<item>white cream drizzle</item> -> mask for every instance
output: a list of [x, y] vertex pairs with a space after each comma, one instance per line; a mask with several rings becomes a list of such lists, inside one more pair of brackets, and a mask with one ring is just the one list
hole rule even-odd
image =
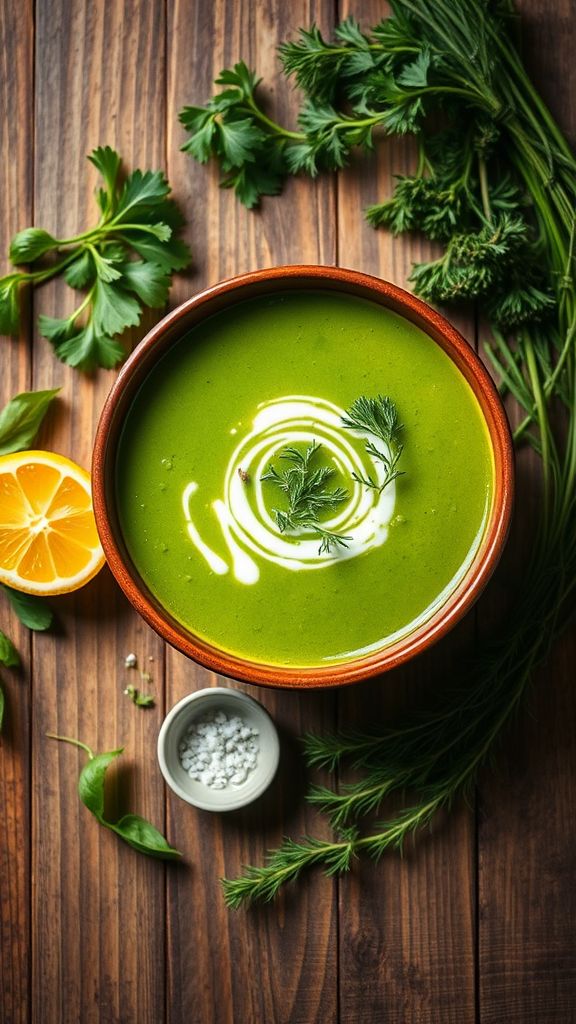
[[[191, 507], [198, 485], [192, 480], [184, 489], [182, 501], [189, 537], [212, 571], [223, 576], [230, 569], [239, 582], [248, 585], [256, 583], [260, 574], [257, 559], [261, 558], [294, 571], [321, 569], [378, 547], [386, 541], [395, 503], [395, 481], [391, 482], [381, 493], [363, 486], [352, 479], [352, 472], [365, 476], [367, 472], [379, 483], [383, 483], [384, 471], [382, 464], [365, 453], [361, 456], [353, 443], [353, 435], [342, 426], [343, 410], [324, 399], [296, 395], [277, 399], [261, 405], [252, 425], [252, 429], [238, 444], [230, 459], [225, 473], [223, 498], [212, 501], [212, 507], [218, 519], [229, 554], [231, 565], [212, 550], [202, 539], [193, 521]], [[320, 554], [318, 538], [297, 534], [281, 534], [264, 501], [261, 478], [270, 464], [288, 444], [308, 443], [317, 440], [346, 478], [350, 498], [335, 516], [322, 523], [325, 528], [349, 537], [348, 546]], [[382, 450], [382, 441], [374, 436], [362, 436], [362, 445], [369, 439]], [[249, 475], [249, 485], [242, 480], [239, 470]]]

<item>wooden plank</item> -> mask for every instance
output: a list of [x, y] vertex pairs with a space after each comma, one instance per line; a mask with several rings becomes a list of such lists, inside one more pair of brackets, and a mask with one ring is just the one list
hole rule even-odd
[[[4, 595], [0, 595], [0, 627], [17, 645], [24, 666], [17, 672], [2, 669], [0, 680], [6, 703], [3, 731], [0, 737], [0, 964], [0, 1019], [6, 1024], [25, 1024], [29, 1018], [29, 930], [30, 926], [29, 883], [29, 844], [30, 808], [28, 771], [29, 745], [30, 647], [28, 632], [10, 612]], [[33, 113], [33, 4], [25, 1], [17, 8], [8, 0], [4, 0], [0, 5], [0, 93], [8, 116], [2, 118], [0, 128], [0, 276], [8, 272], [9, 264], [6, 256], [10, 239], [14, 233], [32, 222], [32, 167], [28, 150], [29, 134], [21, 129], [23, 125], [31, 126]], [[31, 376], [29, 310], [24, 309], [21, 338], [1, 340], [0, 407], [17, 393], [29, 388]]]
[[[303, 804], [304, 781], [302, 763], [294, 740], [306, 729], [332, 726], [335, 700], [329, 695], [281, 693], [245, 687], [270, 710], [280, 728], [283, 754], [279, 777], [268, 796], [241, 815], [215, 816], [195, 811], [170, 794], [168, 800], [170, 833], [187, 850], [188, 869], [168, 876], [169, 943], [168, 948], [169, 1020], [174, 1024], [233, 1024], [237, 1021], [267, 1021], [309, 1024], [336, 1021], [336, 921], [333, 883], [318, 876], [308, 879], [272, 907], [237, 913], [226, 911], [219, 888], [220, 875], [235, 876], [243, 863], [262, 863], [266, 849], [277, 844], [284, 832], [295, 836], [307, 829], [320, 830]], [[246, 8], [231, 0], [222, 0], [210, 5], [173, 0], [169, 6], [168, 41], [169, 63], [168, 150], [170, 176], [191, 213], [190, 241], [194, 249], [196, 272], [191, 280], [180, 282], [172, 294], [173, 301], [181, 301], [205, 285], [246, 270], [283, 263], [335, 261], [333, 185], [327, 178], [313, 186], [307, 181], [290, 182], [282, 197], [265, 200], [260, 213], [244, 211], [230, 193], [217, 190], [217, 170], [199, 166], [178, 151], [185, 137], [176, 119], [182, 105], [204, 102], [212, 93], [212, 81], [222, 68], [243, 58], [263, 76], [268, 96], [280, 118], [294, 116], [294, 98], [279, 74], [274, 48], [294, 27], [316, 20], [325, 28], [331, 27], [331, 5], [327, 2], [310, 5], [304, 0], [289, 5], [267, 0]], [[167, 670], [167, 702], [169, 706], [191, 690], [222, 681], [169, 651]]]
[[[403, 859], [391, 851], [378, 865], [362, 860], [340, 884], [340, 1003], [342, 1020], [347, 1023], [430, 1024], [471, 1024], [475, 1019], [475, 884], [476, 870], [474, 810], [462, 805], [433, 827], [432, 835], [420, 835], [415, 845], [408, 843]], [[380, 144], [376, 158], [355, 157], [349, 169], [340, 176], [338, 192], [339, 262], [406, 286], [412, 262], [430, 258], [431, 247], [417, 239], [395, 239], [385, 231], [374, 231], [363, 218], [364, 208], [391, 195], [394, 173], [413, 173], [415, 162], [412, 143], [392, 138]], [[374, 726], [375, 721], [389, 722], [400, 710], [430, 699], [434, 689], [457, 666], [459, 653], [471, 643], [474, 629], [473, 614], [432, 651], [418, 657], [415, 664], [339, 694], [339, 720], [342, 725]], [[377, 23], [384, 14], [381, 3], [362, 4], [361, 23], [367, 28]], [[473, 344], [475, 336], [474, 320], [450, 314], [450, 318]], [[358, 13], [357, 4], [346, 2], [340, 6], [340, 17]]]
[[[83, 757], [72, 748], [44, 738], [47, 730], [78, 737], [100, 751], [126, 745], [121, 767], [110, 771], [114, 802], [143, 814], [163, 828], [165, 800], [155, 761], [155, 741], [163, 710], [163, 646], [128, 606], [106, 570], [86, 589], [57, 602], [60, 631], [50, 642], [43, 638], [34, 643], [34, 682], [32, 776], [34, 780], [32, 845], [33, 947], [32, 997], [34, 1022], [160, 1022], [164, 1019], [165, 871], [164, 864], [141, 857], [99, 826], [78, 800], [75, 783]], [[98, 176], [85, 157], [94, 146], [108, 144], [118, 147], [129, 169], [163, 166], [165, 154], [165, 4], [121, 0], [113, 4], [94, 4], [84, 0], [46, 0], [37, 6], [35, 205], [36, 223], [67, 237], [95, 221], [93, 191]], [[63, 410], [45, 442], [89, 467], [94, 433], [101, 406], [114, 377], [103, 371], [90, 379], [57, 363], [46, 340], [36, 337], [34, 383], [37, 388], [63, 384]], [[124, 667], [124, 656], [133, 650], [153, 676], [158, 706], [147, 713], [135, 707], [122, 693], [129, 677]], [[73, 308], [73, 295], [64, 284], [48, 285], [37, 298], [37, 310], [60, 316]]]
[[[494, 772], [485, 772], [480, 789], [479, 870], [480, 1019], [487, 1024], [568, 1024], [573, 1021], [576, 1003], [576, 954], [574, 942], [576, 899], [573, 882], [576, 865], [573, 824], [576, 810], [576, 789], [573, 767], [576, 762], [574, 667], [576, 656], [576, 633], [573, 627], [557, 645], [546, 666], [539, 672], [518, 724], [506, 737]], [[571, 4], [543, 0], [520, 0], [521, 34], [526, 60], [536, 83], [572, 143], [576, 142], [573, 55], [576, 34]], [[526, 522], [526, 510], [532, 510], [538, 485], [536, 460], [529, 457], [522, 460], [517, 507], [523, 514], [517, 519], [507, 562], [522, 566], [534, 523]], [[489, 627], [483, 616], [479, 622], [484, 631]]]

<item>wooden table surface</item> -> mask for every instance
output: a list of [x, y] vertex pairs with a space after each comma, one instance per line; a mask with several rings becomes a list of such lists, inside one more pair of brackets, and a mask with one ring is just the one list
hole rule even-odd
[[[79, 594], [53, 601], [59, 625], [49, 634], [30, 634], [0, 605], [0, 624], [17, 642], [25, 663], [21, 674], [1, 672], [8, 707], [0, 747], [0, 1020], [5, 1024], [92, 1024], [211, 1024], [376, 1024], [566, 1024], [576, 1021], [574, 827], [575, 813], [575, 630], [557, 645], [528, 702], [468, 805], [461, 804], [401, 859], [391, 852], [379, 865], [359, 861], [349, 877], [334, 881], [312, 874], [271, 907], [236, 913], [225, 910], [217, 879], [261, 858], [284, 835], [327, 829], [303, 803], [306, 779], [296, 741], [303, 730], [386, 719], [453, 671], [459, 650], [486, 635], [495, 616], [500, 615], [530, 536], [523, 525], [535, 484], [530, 461], [523, 465], [513, 545], [487, 596], [452, 635], [410, 667], [340, 693], [278, 693], [247, 687], [269, 708], [280, 727], [284, 757], [274, 789], [249, 811], [219, 818], [195, 811], [167, 793], [156, 765], [155, 742], [164, 711], [190, 691], [219, 681], [163, 644], [129, 607], [107, 570]], [[200, 167], [178, 150], [185, 138], [176, 116], [183, 104], [205, 102], [217, 72], [242, 57], [263, 75], [273, 104], [289, 117], [296, 99], [278, 72], [275, 44], [314, 20], [326, 31], [352, 9], [370, 26], [386, 11], [377, 0], [339, 7], [331, 0], [212, 0], [2, 0], [0, 22], [1, 254], [15, 231], [32, 223], [68, 236], [92, 223], [96, 174], [84, 157], [95, 145], [115, 145], [130, 167], [164, 167], [187, 217], [194, 269], [174, 281], [172, 306], [210, 283], [249, 269], [285, 263], [340, 263], [401, 283], [426, 247], [371, 230], [362, 219], [363, 206], [390, 193], [391, 175], [411, 167], [411, 144], [386, 140], [374, 162], [359, 161], [338, 178], [290, 181], [282, 195], [251, 214], [217, 186], [217, 171]], [[94, 432], [113, 373], [85, 377], [60, 364], [33, 325], [37, 311], [59, 316], [71, 308], [71, 293], [58, 282], [31, 300], [20, 340], [2, 340], [0, 384], [4, 401], [20, 390], [62, 386], [62, 394], [38, 441], [89, 466]], [[81, 758], [74, 749], [46, 739], [47, 730], [79, 737], [100, 751], [124, 745], [126, 752], [113, 784], [123, 802], [156, 822], [185, 854], [183, 865], [166, 865], [140, 856], [100, 828], [78, 801], [76, 783]], [[576, 135], [574, 0], [520, 0], [524, 44], [532, 72], [564, 130]], [[132, 650], [153, 674], [156, 708], [142, 713], [124, 696], [126, 654]], [[473, 343], [477, 333], [473, 317], [453, 318]]]

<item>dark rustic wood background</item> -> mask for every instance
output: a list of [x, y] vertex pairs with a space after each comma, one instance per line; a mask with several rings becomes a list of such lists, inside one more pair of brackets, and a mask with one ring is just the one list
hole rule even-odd
[[[17, 641], [25, 666], [21, 674], [1, 673], [8, 705], [0, 747], [0, 1020], [5, 1024], [117, 1024], [377, 1024], [566, 1024], [576, 1021], [574, 834], [575, 686], [576, 636], [566, 636], [539, 675], [530, 700], [468, 805], [461, 805], [401, 859], [392, 853], [378, 865], [359, 862], [350, 876], [334, 882], [313, 874], [269, 908], [233, 913], [225, 910], [217, 879], [261, 858], [284, 835], [326, 829], [302, 802], [306, 782], [295, 742], [302, 731], [388, 716], [401, 705], [412, 705], [454, 667], [457, 653], [476, 635], [481, 639], [500, 610], [529, 539], [523, 520], [533, 466], [524, 465], [513, 547], [488, 594], [453, 635], [410, 667], [338, 694], [255, 692], [276, 718], [283, 738], [283, 763], [275, 787], [246, 813], [220, 817], [197, 812], [166, 792], [155, 762], [155, 741], [164, 711], [189, 691], [218, 680], [162, 644], [129, 607], [106, 570], [82, 592], [54, 601], [59, 625], [50, 635], [30, 634], [0, 605], [0, 623]], [[359, 161], [338, 178], [291, 181], [281, 198], [266, 200], [257, 215], [241, 208], [231, 194], [217, 190], [217, 171], [199, 167], [178, 150], [185, 137], [176, 117], [182, 105], [208, 99], [215, 74], [242, 56], [263, 75], [270, 98], [283, 116], [293, 116], [296, 98], [279, 74], [274, 47], [299, 27], [315, 21], [326, 31], [352, 9], [368, 27], [385, 13], [384, 3], [324, 0], [213, 0], [2, 0], [0, 18], [1, 255], [14, 231], [33, 223], [66, 236], [92, 223], [96, 174], [84, 157], [97, 144], [117, 146], [129, 167], [164, 167], [187, 217], [195, 267], [174, 282], [173, 306], [211, 282], [254, 268], [296, 262], [340, 263], [402, 283], [424, 246], [372, 231], [361, 218], [364, 205], [389, 193], [392, 174], [411, 167], [410, 143], [385, 141], [375, 162]], [[65, 286], [50, 283], [31, 301], [21, 339], [1, 341], [0, 384], [3, 401], [22, 389], [64, 388], [38, 442], [89, 466], [96, 422], [114, 375], [81, 376], [58, 363], [33, 324], [38, 310], [58, 316], [73, 307]], [[75, 786], [81, 759], [75, 750], [46, 739], [48, 729], [79, 737], [97, 749], [127, 748], [115, 783], [122, 800], [161, 826], [186, 855], [184, 865], [166, 865], [141, 857], [100, 828], [79, 802]], [[565, 131], [576, 135], [574, 0], [521, 0], [523, 42], [534, 77]], [[133, 650], [154, 678], [157, 708], [141, 713], [125, 697], [124, 655]], [[463, 316], [456, 322], [472, 342], [476, 340], [475, 322]]]

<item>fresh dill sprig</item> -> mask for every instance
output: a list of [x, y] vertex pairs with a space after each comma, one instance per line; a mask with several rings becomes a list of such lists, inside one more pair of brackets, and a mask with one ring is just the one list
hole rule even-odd
[[325, 466], [314, 468], [311, 464], [321, 447], [319, 442], [313, 440], [304, 453], [292, 446], [284, 447], [279, 457], [290, 464], [288, 469], [279, 472], [272, 464], [262, 477], [262, 481], [269, 480], [276, 484], [288, 498], [288, 509], [272, 509], [281, 534], [287, 532], [311, 531], [321, 539], [319, 554], [327, 554], [337, 547], [347, 547], [350, 538], [326, 529], [322, 526], [319, 516], [335, 511], [349, 498], [348, 490], [340, 486], [329, 490], [326, 485], [333, 476], [335, 469]]
[[403, 445], [398, 439], [404, 426], [399, 422], [397, 410], [393, 401], [387, 396], [379, 395], [375, 398], [363, 396], [356, 399], [342, 418], [342, 423], [345, 428], [374, 435], [386, 445], [386, 453], [377, 447], [370, 439], [365, 445], [366, 452], [374, 459], [381, 462], [384, 468], [384, 479], [379, 485], [370, 475], [364, 476], [353, 472], [352, 476], [359, 483], [380, 493], [394, 480], [404, 473], [396, 468], [403, 451]]

